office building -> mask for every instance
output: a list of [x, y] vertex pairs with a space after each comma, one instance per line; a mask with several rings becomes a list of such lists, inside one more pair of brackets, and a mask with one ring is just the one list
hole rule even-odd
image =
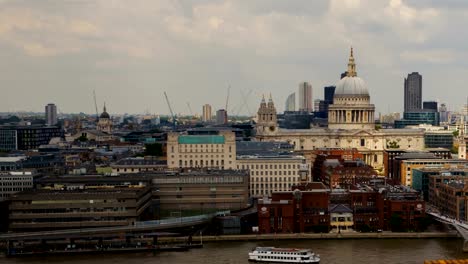
[[323, 100], [317, 99], [315, 99], [314, 102], [314, 114], [317, 112], [319, 112], [321, 108], [320, 105]]
[[227, 110], [223, 109], [221, 109], [216, 112], [216, 124], [221, 125], [227, 124], [228, 121]]
[[57, 124], [57, 108], [55, 104], [49, 103], [51, 104], [49, 104], [45, 106], [45, 113], [46, 125], [51, 126], [53, 126]]
[[236, 158], [236, 151], [235, 134], [230, 131], [220, 131], [215, 135], [193, 135], [181, 134], [173, 132], [168, 134], [167, 145], [167, 164], [169, 168], [208, 168], [231, 169], [236, 168], [235, 164]]
[[0, 202], [9, 199], [10, 196], [16, 193], [32, 189], [34, 182], [35, 178], [39, 177], [40, 175], [32, 171], [12, 171], [8, 172], [0, 172]]
[[133, 225], [139, 218], [150, 204], [152, 195], [150, 187], [144, 186], [131, 186], [110, 188], [106, 186], [101, 186], [100, 188], [74, 189], [70, 189], [64, 190], [60, 188], [54, 189], [40, 189], [14, 194], [10, 197], [9, 214], [10, 218], [9, 231], [32, 231], [98, 227], [121, 226], [126, 226]]
[[448, 130], [441, 130], [437, 131], [426, 131], [424, 135], [424, 137], [426, 148], [443, 148], [448, 149], [450, 150], [453, 146], [454, 141], [453, 132]]
[[403, 119], [399, 120], [395, 120], [394, 124], [395, 128], [404, 128], [407, 126], [412, 126], [417, 125], [426, 124], [434, 126], [439, 126], [440, 124], [439, 114], [437, 111], [429, 110], [421, 110], [417, 111], [409, 112], [404, 112], [403, 115]]
[[200, 211], [201, 213], [216, 210], [236, 210], [248, 207], [249, 199], [249, 176], [247, 171], [229, 170], [193, 170], [189, 172], [182, 172], [162, 175], [160, 174], [151, 175], [154, 194], [159, 201], [159, 205], [163, 215], [171, 211], [179, 212], [190, 211]]
[[445, 103], [442, 103], [440, 106], [438, 112], [439, 110], [440, 121], [441, 123], [445, 123], [448, 122], [448, 117], [449, 113], [447, 109], [447, 107]]
[[63, 137], [63, 132], [60, 128], [53, 126], [41, 126], [32, 125], [28, 126], [0, 126], [0, 151], [22, 150], [37, 149], [41, 145], [45, 145], [49, 144], [50, 140], [57, 137]]
[[413, 72], [407, 76], [404, 80], [404, 112], [411, 112], [421, 110], [422, 102], [422, 76], [417, 72]]
[[[429, 192], [430, 176], [440, 176], [439, 179], [443, 178], [445, 182], [446, 181], [456, 181], [464, 178], [467, 179], [468, 177], [468, 168], [460, 169], [440, 168], [437, 167], [433, 168], [429, 167], [427, 168], [413, 169], [412, 188], [418, 191], [423, 193], [424, 199], [425, 201], [429, 201]], [[436, 185], [434, 180], [432, 183], [432, 190], [434, 193]]]
[[296, 96], [294, 92], [287, 97], [285, 104], [285, 111], [295, 111], [296, 107]]
[[429, 202], [433, 205], [438, 208], [441, 213], [457, 220], [466, 222], [468, 219], [468, 177], [466, 171], [455, 174], [449, 173], [442, 173], [434, 175], [429, 175]]
[[424, 101], [423, 104], [423, 109], [426, 110], [430, 110], [436, 112], [438, 111], [438, 103], [435, 101]]
[[329, 104], [333, 104], [333, 100], [335, 92], [336, 86], [328, 86], [324, 87], [324, 100]]
[[[310, 165], [306, 163], [305, 157], [296, 155], [239, 155], [236, 160], [237, 164], [237, 169], [242, 170], [248, 170], [250, 174], [250, 195], [253, 197], [271, 196], [272, 192], [279, 191], [290, 191], [293, 185], [297, 185], [302, 181], [308, 182], [309, 180]], [[301, 180], [301, 176], [307, 177]]]
[[205, 122], [210, 122], [212, 119], [212, 108], [210, 104], [204, 104], [202, 110], [202, 121]]
[[298, 110], [301, 111], [306, 111], [311, 112], [313, 111], [312, 90], [312, 85], [307, 82], [303, 82], [299, 84], [298, 95]]

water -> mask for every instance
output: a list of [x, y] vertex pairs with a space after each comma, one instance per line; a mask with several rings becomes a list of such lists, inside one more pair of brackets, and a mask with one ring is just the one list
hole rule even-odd
[[187, 252], [140, 253], [97, 255], [37, 257], [15, 258], [0, 257], [0, 264], [23, 264], [47, 263], [52, 264], [65, 262], [69, 264], [118, 264], [122, 263], [129, 264], [176, 264], [180, 263], [199, 264], [241, 264], [247, 263], [247, 253], [256, 246], [296, 247], [309, 248], [321, 255], [321, 264], [371, 263], [392, 264], [402, 263], [407, 264], [421, 264], [428, 259], [468, 259], [468, 255], [462, 252], [462, 240], [457, 239], [362, 239], [360, 240], [293, 240], [254, 242], [229, 242], [207, 243], [203, 249], [193, 249]]

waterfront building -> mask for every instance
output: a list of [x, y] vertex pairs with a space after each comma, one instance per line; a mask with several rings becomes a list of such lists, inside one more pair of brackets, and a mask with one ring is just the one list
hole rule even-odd
[[158, 200], [160, 208], [163, 214], [172, 212], [197, 211], [201, 213], [217, 210], [236, 210], [245, 208], [249, 206], [249, 174], [247, 171], [233, 170], [193, 170], [185, 172], [183, 171], [176, 173], [159, 173], [151, 174], [154, 199]]
[[51, 126], [57, 125], [57, 108], [55, 104], [49, 103], [51, 104], [46, 105], [45, 108], [45, 115], [46, 125]]
[[191, 135], [172, 132], [168, 134], [167, 145], [167, 162], [168, 168], [209, 168], [232, 169], [236, 168], [236, 151], [235, 134], [230, 131], [219, 131], [218, 134], [212, 135]]
[[390, 142], [397, 142], [402, 148], [420, 150], [424, 149], [424, 131], [415, 129], [376, 129], [374, 119], [374, 105], [370, 103], [370, 96], [366, 84], [361, 78], [357, 77], [356, 66], [353, 54], [351, 53], [348, 65], [347, 76], [337, 82], [333, 104], [329, 105], [328, 128], [315, 127], [306, 129], [286, 129], [278, 127], [276, 112], [271, 98], [268, 106], [263, 98], [258, 111], [258, 120], [256, 130], [256, 139], [260, 141], [287, 141], [294, 145], [296, 151], [305, 151], [320, 148], [357, 148], [364, 156], [363, 160], [368, 164], [379, 170], [383, 170], [383, 153]]
[[[419, 169], [413, 169], [412, 184], [412, 188], [423, 193], [424, 199], [425, 201], [429, 201], [429, 177], [434, 175], [435, 176], [440, 176], [446, 180], [450, 181], [454, 181], [459, 180], [461, 176], [468, 178], [468, 168], [457, 169], [445, 168], [433, 168], [429, 167], [429, 168], [424, 167]], [[432, 190], [435, 191], [435, 189]]]
[[407, 76], [404, 80], [404, 112], [411, 112], [421, 110], [422, 102], [422, 76], [417, 72], [413, 72]]
[[9, 226], [10, 231], [20, 232], [24, 231], [27, 232], [47, 230], [99, 227], [120, 226], [124, 226], [133, 225], [139, 218], [150, 204], [151, 198], [151, 187], [139, 186], [112, 188], [104, 187], [100, 188], [84, 189], [44, 189], [32, 190], [14, 194], [10, 197], [9, 216], [10, 221]]
[[212, 108], [210, 104], [204, 104], [202, 110], [202, 121], [205, 122], [210, 122], [212, 119]]
[[464, 170], [463, 174], [454, 175], [454, 174], [443, 173], [436, 175], [429, 175], [429, 203], [436, 207], [443, 214], [461, 221], [468, 221], [468, 181], [467, 170]]
[[250, 175], [250, 195], [253, 197], [271, 196], [272, 193], [276, 191], [287, 191], [291, 190], [292, 186], [297, 185], [301, 182], [306, 182], [310, 181], [310, 164], [307, 164], [305, 157], [297, 155], [238, 155], [236, 161], [238, 170], [248, 170]]
[[97, 130], [108, 134], [112, 134], [112, 132], [113, 124], [110, 116], [107, 112], [106, 110], [106, 106], [104, 104], [103, 111], [100, 116], [97, 125]]
[[298, 110], [300, 111], [313, 112], [312, 90], [312, 85], [307, 82], [303, 82], [299, 84], [298, 93]]

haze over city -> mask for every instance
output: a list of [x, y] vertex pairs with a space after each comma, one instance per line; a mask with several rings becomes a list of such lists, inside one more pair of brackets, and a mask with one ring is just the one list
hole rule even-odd
[[[204, 1], [0, 1], [0, 84], [2, 91], [0, 112], [27, 111], [42, 111], [45, 104], [54, 102], [61, 112], [94, 112], [93, 91], [95, 89], [100, 109], [105, 101], [110, 113], [169, 113], [163, 94], [166, 90], [176, 113], [190, 113], [185, 103], [189, 102], [196, 113], [201, 113], [202, 104], [211, 103], [215, 109], [224, 107], [228, 86], [231, 85], [231, 106], [240, 108], [242, 97], [252, 91], [247, 101], [251, 111], [255, 112], [262, 95], [271, 93], [279, 111], [283, 111], [285, 97], [296, 90], [300, 81], [312, 83], [314, 98], [323, 98], [323, 86], [335, 84], [345, 70], [350, 46], [354, 46], [358, 75], [366, 80], [377, 112], [402, 112], [403, 81], [408, 72], [418, 71], [423, 77], [423, 99], [434, 99], [447, 104], [451, 110], [459, 110], [466, 99], [462, 96], [451, 96], [465, 92], [468, 79], [465, 48], [468, 40], [461, 31], [467, 23], [468, 3], [464, 1], [373, 1], [369, 0], [323, 1]], [[239, 114], [250, 114], [244, 106]]]

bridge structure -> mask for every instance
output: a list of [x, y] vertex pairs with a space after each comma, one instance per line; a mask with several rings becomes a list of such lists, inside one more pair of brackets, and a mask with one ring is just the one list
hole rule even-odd
[[456, 219], [441, 214], [436, 211], [430, 209], [426, 211], [426, 214], [430, 215], [436, 220], [445, 224], [453, 226], [464, 240], [463, 246], [463, 250], [464, 252], [468, 252], [468, 223], [463, 221], [460, 221]]
[[138, 221], [131, 225], [125, 226], [105, 227], [70, 229], [46, 231], [28, 232], [17, 232], [0, 234], [0, 241], [8, 242], [8, 241], [31, 240], [41, 240], [64, 239], [87, 237], [100, 237], [112, 235], [131, 234], [139, 234], [153, 232], [152, 234], [169, 235], [175, 233], [170, 233], [170, 231], [174, 231], [202, 226], [210, 223], [214, 217], [219, 216], [229, 215], [231, 211], [222, 211], [214, 213], [187, 217], [183, 217], [159, 220], [143, 221]]

